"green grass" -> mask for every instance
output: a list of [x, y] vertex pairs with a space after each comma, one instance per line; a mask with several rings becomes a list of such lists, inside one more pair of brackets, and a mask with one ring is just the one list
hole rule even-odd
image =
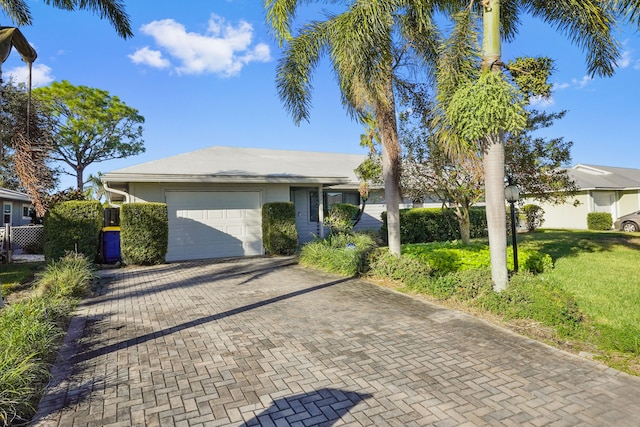
[[17, 264], [6, 264], [0, 265], [0, 281], [2, 288], [2, 295], [6, 297], [12, 293], [23, 289], [29, 285], [29, 282], [37, 272], [41, 271], [45, 264], [43, 263], [19, 263]]
[[597, 343], [605, 349], [640, 354], [640, 281], [640, 233], [632, 233], [584, 231], [544, 230], [540, 232], [523, 235], [521, 246], [540, 250], [550, 254], [555, 261], [555, 268], [548, 273], [548, 277], [573, 294], [580, 308], [595, 326], [598, 332]]
[[[72, 312], [80, 296], [85, 295], [89, 289], [94, 276], [92, 265], [83, 256], [67, 255], [59, 261], [48, 265], [38, 277], [34, 288], [26, 295], [0, 310], [0, 426], [11, 425], [26, 425], [34, 413], [49, 376], [49, 368], [54, 360]], [[25, 264], [14, 266], [12, 280], [17, 280], [21, 277], [27, 281], [42, 266]], [[2, 266], [5, 273], [9, 270], [8, 266]]]

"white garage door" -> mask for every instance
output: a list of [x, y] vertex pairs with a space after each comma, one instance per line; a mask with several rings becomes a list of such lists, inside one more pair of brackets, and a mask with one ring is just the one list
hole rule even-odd
[[167, 261], [258, 255], [263, 253], [261, 233], [261, 196], [259, 192], [229, 192], [209, 191], [187, 192], [169, 192], [165, 193], [169, 216], [169, 240]]

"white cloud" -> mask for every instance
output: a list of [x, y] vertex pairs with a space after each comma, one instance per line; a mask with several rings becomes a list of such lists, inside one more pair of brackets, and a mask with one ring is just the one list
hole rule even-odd
[[127, 56], [135, 63], [138, 64], [144, 64], [156, 68], [165, 68], [170, 66], [169, 60], [165, 59], [160, 51], [150, 49], [147, 45], [143, 48], [138, 50], [132, 54]]
[[[174, 68], [178, 73], [191, 74], [216, 74], [227, 77], [237, 75], [244, 66], [252, 62], [267, 62], [271, 60], [270, 47], [262, 42], [252, 46], [253, 27], [245, 21], [240, 21], [236, 26], [226, 23], [224, 18], [212, 14], [209, 20], [207, 31], [203, 34], [188, 32], [184, 26], [172, 19], [167, 19], [151, 22], [141, 27], [141, 32], [154, 38], [155, 42], [175, 64]], [[169, 60], [162, 57], [161, 52], [146, 47], [129, 56], [134, 62], [158, 67], [158, 63], [165, 67], [169, 65]]]
[[530, 105], [534, 107], [542, 107], [542, 108], [551, 106], [555, 104], [555, 100], [551, 97], [535, 96], [530, 98]]
[[[52, 73], [52, 69], [48, 66], [44, 64], [33, 64], [32, 69], [32, 86], [35, 87], [45, 86], [54, 81], [54, 77]], [[17, 82], [27, 84], [29, 73], [28, 65], [23, 65], [25, 66], [16, 67], [3, 72]]]
[[569, 83], [554, 83], [553, 86], [552, 90], [554, 91], [567, 89], [568, 88], [571, 86]]
[[573, 85], [579, 89], [583, 88], [593, 80], [593, 78], [587, 75], [584, 75], [581, 80], [576, 79], [572, 79], [572, 85]]
[[628, 67], [632, 62], [632, 51], [628, 50], [624, 50], [626, 51], [622, 52], [621, 57], [618, 61], [617, 63], [617, 67], [623, 69]]

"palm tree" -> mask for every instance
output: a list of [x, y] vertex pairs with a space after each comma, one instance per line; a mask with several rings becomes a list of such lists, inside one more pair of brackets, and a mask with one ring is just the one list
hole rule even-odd
[[[99, 14], [100, 18], [106, 18], [113, 26], [119, 36], [126, 39], [133, 36], [129, 17], [125, 10], [124, 4], [122, 0], [45, 0], [45, 3], [57, 8], [71, 11], [79, 9], [87, 10]], [[27, 0], [0, 0], [0, 8], [11, 20], [17, 26], [32, 25], [32, 18]]]
[[[516, 34], [519, 16], [526, 12], [547, 22], [566, 34], [574, 42], [586, 51], [588, 72], [592, 75], [609, 76], [613, 74], [615, 61], [619, 56], [618, 45], [612, 35], [615, 24], [614, 11], [595, 0], [586, 0], [578, 2], [560, 1], [547, 2], [534, 0], [520, 1], [482, 0], [483, 27], [482, 56], [483, 71], [501, 73], [501, 39], [512, 40]], [[504, 146], [504, 132], [494, 132], [485, 136], [482, 142], [483, 150], [483, 164], [485, 176], [485, 189], [492, 270], [492, 279], [496, 290], [505, 290], [508, 277], [506, 262], [506, 226], [504, 189], [505, 181]]]
[[435, 55], [435, 27], [424, 1], [412, 0], [346, 1], [346, 10], [339, 14], [326, 16], [326, 20], [307, 23], [294, 38], [291, 33], [292, 20], [297, 11], [299, 2], [287, 0], [265, 0], [267, 19], [281, 44], [286, 44], [277, 72], [277, 86], [280, 97], [291, 114], [296, 124], [309, 119], [312, 74], [321, 56], [325, 55], [329, 57], [339, 84], [343, 104], [353, 117], [362, 117], [368, 113], [372, 114], [379, 127], [383, 150], [383, 173], [387, 211], [389, 251], [399, 256], [400, 246], [399, 206], [401, 197], [399, 184], [400, 180], [400, 148], [398, 140], [394, 87], [400, 77], [396, 68], [408, 58], [418, 58], [422, 61], [432, 60]]

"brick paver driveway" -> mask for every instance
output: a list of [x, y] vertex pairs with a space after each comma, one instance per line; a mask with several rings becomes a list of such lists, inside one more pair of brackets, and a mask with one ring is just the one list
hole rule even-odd
[[291, 259], [252, 259], [182, 263], [145, 268], [129, 268], [102, 272], [102, 294], [85, 301], [79, 309], [61, 356], [67, 363], [57, 365], [56, 376], [40, 406], [36, 426], [253, 426], [328, 426], [569, 425], [620, 426], [640, 424], [640, 383], [638, 379], [508, 332], [458, 312], [431, 305], [360, 280], [340, 278], [296, 266]]

